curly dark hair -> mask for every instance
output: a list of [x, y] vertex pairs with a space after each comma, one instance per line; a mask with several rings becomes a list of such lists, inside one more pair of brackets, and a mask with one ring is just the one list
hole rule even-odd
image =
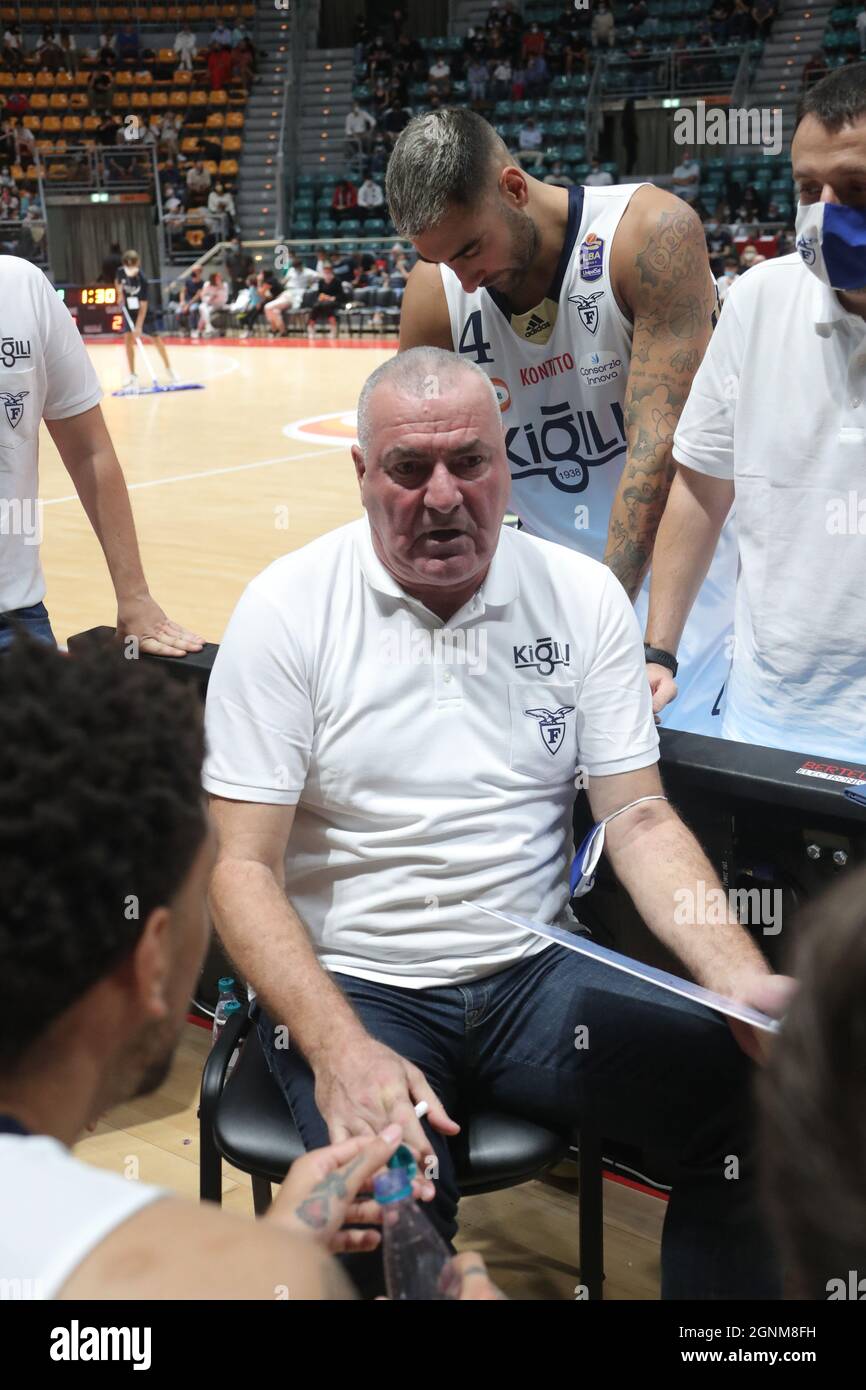
[[208, 831], [200, 778], [204, 747], [201, 713], [194, 693], [147, 661], [124, 659], [117, 648], [97, 648], [73, 658], [22, 634], [0, 659], [0, 974], [5, 984], [0, 1024], [0, 1065], [14, 1065], [65, 1010], [132, 950], [151, 911], [170, 902], [182, 884]]
[[859, 870], [809, 906], [797, 922], [797, 948], [791, 972], [802, 982], [759, 1082], [765, 1191], [801, 1297], [826, 1300], [829, 1279], [846, 1280], [851, 1269], [866, 1277], [866, 970], [866, 870]]

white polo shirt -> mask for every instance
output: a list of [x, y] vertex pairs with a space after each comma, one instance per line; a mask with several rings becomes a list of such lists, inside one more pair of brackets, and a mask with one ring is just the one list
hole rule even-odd
[[866, 756], [866, 321], [844, 310], [837, 299], [793, 254], [755, 266], [734, 282], [676, 430], [673, 451], [678, 462], [706, 475], [735, 480], [740, 563], [735, 609], [735, 644], [723, 723], [723, 736], [742, 741], [862, 761]]
[[279, 559], [249, 585], [231, 618], [209, 683], [204, 787], [224, 799], [298, 806], [286, 858], [287, 892], [327, 969], [412, 988], [476, 980], [547, 948], [538, 937], [463, 907], [463, 899], [574, 927], [567, 905], [576, 768], [601, 777], [656, 763], [658, 745], [638, 623], [621, 586], [606, 567], [567, 548], [506, 529], [480, 591], [446, 624], [400, 588], [375, 555], [366, 517]]
[[31, 606], [44, 599], [45, 584], [39, 559], [41, 520], [38, 504], [38, 434], [40, 419], [59, 420], [81, 413], [100, 403], [102, 390], [72, 317], [41, 270], [16, 256], [0, 256], [0, 613]]

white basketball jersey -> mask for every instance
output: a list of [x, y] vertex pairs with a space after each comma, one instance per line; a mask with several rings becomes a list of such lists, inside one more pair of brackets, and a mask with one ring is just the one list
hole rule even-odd
[[[499, 397], [512, 482], [512, 507], [529, 533], [570, 546], [603, 562], [611, 511], [625, 462], [627, 447], [623, 408], [631, 356], [632, 326], [617, 304], [610, 279], [611, 249], [616, 229], [638, 185], [569, 188], [569, 218], [562, 255], [548, 295], [538, 307], [518, 317], [495, 290], [464, 292], [456, 275], [444, 264], [440, 268], [449, 310], [454, 350], [478, 363], [491, 379]], [[679, 695], [662, 717], [673, 727], [720, 736], [721, 694], [730, 664], [737, 560], [733, 515], [723, 529], [709, 573], [690, 615], [679, 649]], [[635, 603], [638, 621], [645, 626], [650, 578]]]

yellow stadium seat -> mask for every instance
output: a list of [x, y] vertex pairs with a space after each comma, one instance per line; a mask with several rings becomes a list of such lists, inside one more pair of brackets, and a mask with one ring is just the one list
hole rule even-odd
[[55, 111], [64, 111], [68, 109], [69, 105], [69, 98], [67, 94], [62, 92], [53, 92], [49, 98], [49, 104], [51, 109]]
[[53, 73], [46, 71], [38, 71], [35, 76], [35, 85], [42, 88], [46, 87], [53, 88], [55, 80]]
[[244, 116], [243, 112], [237, 111], [230, 111], [227, 116], [226, 123], [227, 128], [240, 129], [244, 126]]
[[27, 6], [20, 6], [17, 17], [21, 25], [36, 23], [36, 11], [35, 7]]
[[228, 103], [228, 95], [224, 88], [210, 92], [210, 106], [226, 106]]
[[175, 54], [173, 48], [161, 48], [157, 50], [157, 61], [162, 65], [175, 62]]
[[184, 86], [191, 86], [192, 82], [192, 73], [185, 70], [177, 70], [174, 74], [173, 81], [175, 86], [181, 85]]
[[45, 117], [42, 127], [43, 133], [47, 135], [52, 134], [56, 134], [60, 132], [62, 128], [62, 124], [61, 119], [57, 116], [50, 115]]
[[169, 95], [168, 102], [170, 108], [175, 110], [180, 109], [185, 109], [188, 104], [188, 92], [174, 90]]
[[41, 6], [37, 8], [36, 15], [38, 22], [42, 24], [53, 24], [55, 21], [55, 14], [53, 8], [45, 6]]
[[16, 163], [12, 165], [10, 170], [12, 178], [18, 181], [25, 179], [25, 174], [21, 165]]
[[49, 103], [48, 96], [44, 92], [40, 93], [34, 93], [30, 100], [31, 109], [36, 110], [47, 110]]
[[58, 9], [58, 19], [61, 26], [68, 26], [75, 22], [75, 11], [73, 7], [69, 6], [60, 6]]
[[60, 70], [55, 77], [55, 87], [72, 87], [74, 84], [74, 79], [72, 75], [64, 70]]
[[143, 87], [149, 87], [153, 85], [153, 75], [148, 71], [139, 71], [134, 74], [134, 86], [138, 88]]
[[16, 85], [14, 77], [12, 73], [7, 71], [0, 71], [0, 89], [11, 88]]
[[166, 21], [167, 15], [166, 7], [159, 5], [151, 5], [149, 13], [149, 19], [151, 23], [162, 23]]
[[73, 92], [70, 98], [70, 109], [83, 110], [89, 108], [89, 102], [85, 93], [79, 92]]
[[148, 93], [144, 92], [133, 92], [131, 99], [131, 107], [136, 110], [145, 110], [149, 108], [150, 104], [150, 97]]
[[219, 172], [220, 176], [233, 178], [237, 176], [239, 170], [239, 166], [237, 160], [230, 158], [223, 158], [219, 165]]
[[208, 115], [205, 124], [206, 128], [211, 130], [224, 128], [225, 122], [225, 117], [223, 113], [216, 112]]
[[41, 125], [41, 117], [29, 114], [23, 118], [23, 124], [27, 129], [34, 130], [39, 130]]
[[64, 132], [75, 133], [81, 132], [83, 128], [83, 123], [81, 118], [77, 116], [65, 115], [62, 120], [62, 128]]
[[152, 93], [150, 101], [152, 110], [157, 110], [162, 111], [168, 108], [168, 93], [156, 91]]
[[215, 160], [205, 160], [203, 162], [204, 168], [208, 170], [213, 178], [218, 172], [218, 166]]
[[186, 137], [181, 140], [180, 149], [184, 154], [189, 154], [193, 153], [197, 150], [199, 142], [197, 137]]
[[133, 82], [133, 74], [127, 70], [121, 70], [115, 73], [115, 83], [119, 86], [132, 86]]
[[101, 123], [101, 117], [94, 115], [89, 115], [84, 118], [84, 132], [96, 131], [99, 127]]
[[34, 74], [28, 70], [22, 70], [17, 74], [16, 83], [16, 87], [30, 89], [35, 86]]
[[234, 135], [223, 138], [223, 151], [236, 152], [240, 152], [242, 145], [242, 141], [239, 136]]
[[95, 10], [90, 6], [76, 6], [75, 15], [76, 23], [81, 24], [93, 24], [96, 19]]
[[208, 94], [199, 90], [193, 90], [190, 94], [190, 100], [189, 104], [192, 106], [204, 106], [208, 104]]

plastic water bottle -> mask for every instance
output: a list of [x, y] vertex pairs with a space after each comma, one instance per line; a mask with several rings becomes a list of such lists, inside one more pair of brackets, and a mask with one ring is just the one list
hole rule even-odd
[[225, 1022], [226, 1008], [232, 1001], [240, 1007], [240, 1002], [234, 989], [235, 981], [233, 977], [221, 977], [218, 982], [219, 995], [214, 1016], [212, 1034], [212, 1045], [217, 1042]]
[[[226, 1001], [223, 1010], [223, 1015], [218, 1033], [215, 1029], [214, 1042], [225, 1025], [225, 1024], [232, 1016], [240, 1011], [242, 1007], [241, 1003], [235, 999]], [[227, 1082], [237, 1062], [240, 1051], [240, 1045], [234, 1049], [226, 1071], [225, 1080]]]
[[382, 1237], [383, 1260], [387, 1295], [390, 1300], [444, 1300], [449, 1297], [441, 1291], [440, 1281], [444, 1268], [451, 1258], [449, 1249], [429, 1220], [419, 1209], [412, 1196], [412, 1180], [418, 1170], [410, 1150], [402, 1144], [389, 1161], [387, 1171], [374, 1178], [374, 1195], [383, 1210]]

